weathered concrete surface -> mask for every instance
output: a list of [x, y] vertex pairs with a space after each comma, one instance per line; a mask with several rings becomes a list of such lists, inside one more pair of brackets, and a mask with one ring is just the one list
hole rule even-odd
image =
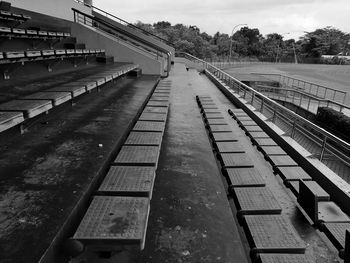
[[114, 147], [123, 136], [153, 88], [158, 78], [149, 76], [138, 79], [119, 79], [113, 86], [82, 96], [73, 107], [68, 104], [60, 107], [35, 121], [24, 135], [11, 131], [0, 135], [0, 262], [37, 262], [45, 251], [72, 210], [100, 169], [106, 159], [114, 151]]

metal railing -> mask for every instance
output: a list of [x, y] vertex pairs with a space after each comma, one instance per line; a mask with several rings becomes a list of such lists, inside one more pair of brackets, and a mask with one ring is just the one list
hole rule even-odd
[[114, 25], [100, 19], [96, 19], [94, 16], [86, 14], [72, 7], [74, 14], [74, 22], [86, 25], [90, 27], [96, 28], [114, 37], [120, 41], [125, 42], [137, 49], [147, 53], [151, 55], [156, 59], [163, 58], [164, 55], [167, 59], [167, 70], [166, 72], [168, 77], [171, 67], [171, 56], [170, 52], [152, 43], [148, 42], [133, 35], [125, 32], [120, 32]]
[[299, 90], [268, 86], [258, 85], [253, 88], [269, 97], [270, 98], [291, 103], [312, 113], [317, 114], [318, 108], [321, 107], [326, 107], [331, 108], [348, 116], [350, 116], [350, 107], [344, 104], [336, 102], [332, 100], [326, 99], [322, 99]]
[[88, 6], [94, 11], [103, 15], [107, 18], [109, 18], [121, 24], [132, 28], [144, 34], [152, 37], [168, 45], [171, 45], [171, 43], [167, 40], [156, 35], [152, 33], [126, 21], [106, 11], [92, 5], [87, 5], [84, 1], [80, 0], [73, 0], [76, 2]]
[[276, 63], [268, 62], [258, 61], [255, 59], [250, 59], [252, 60], [246, 59], [237, 59], [233, 61], [222, 61], [224, 62], [216, 61], [210, 62], [210, 64], [211, 64], [221, 69], [221, 70], [228, 69], [234, 67], [238, 65], [263, 65], [270, 64], [274, 64]]
[[341, 162], [350, 171], [350, 144], [332, 134], [281, 105], [266, 96], [243, 83], [227, 73], [212, 65], [187, 53], [179, 53], [177, 54], [201, 65], [210, 73], [225, 83], [227, 89], [232, 93], [234, 93], [244, 99], [256, 109], [267, 117], [270, 121], [278, 126], [288, 135], [292, 138], [295, 138], [299, 133], [313, 143], [311, 146], [307, 147], [314, 157], [325, 163], [331, 159]]
[[279, 74], [254, 73], [251, 74], [256, 74], [265, 77], [265, 78], [279, 82], [281, 86], [293, 89], [297, 89], [321, 99], [326, 99], [331, 100], [337, 102], [341, 104], [345, 104], [347, 92], [335, 89], [303, 80]]

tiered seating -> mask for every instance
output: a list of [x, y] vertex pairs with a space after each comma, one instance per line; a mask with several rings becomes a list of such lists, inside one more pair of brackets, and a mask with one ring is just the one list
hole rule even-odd
[[19, 23], [23, 23], [30, 19], [31, 19], [31, 17], [23, 14], [19, 14], [8, 11], [2, 10], [0, 10], [0, 20], [11, 21], [11, 22], [13, 21]]
[[36, 116], [46, 112], [54, 107], [71, 100], [95, 88], [99, 88], [103, 85], [112, 81], [118, 77], [125, 74], [138, 67], [137, 65], [129, 64], [120, 67], [112, 68], [105, 72], [94, 75], [66, 84], [28, 95], [15, 100], [0, 104], [0, 132], [8, 129]]
[[[317, 184], [298, 164], [259, 127], [242, 109], [227, 110], [232, 117], [251, 139], [253, 144], [257, 146], [258, 150], [263, 154], [266, 160], [270, 162], [276, 174], [280, 175], [285, 184], [295, 195], [302, 209], [315, 226], [325, 233], [330, 240], [339, 251], [341, 257], [350, 259], [349, 254], [345, 253], [345, 234], [350, 227], [350, 218], [330, 199], [330, 195]], [[269, 257], [264, 256], [261, 258], [262, 262], [267, 262]], [[252, 195], [253, 191], [249, 193]]]
[[[235, 135], [219, 109], [212, 98], [206, 95], [196, 97], [197, 101], [199, 105], [217, 156], [221, 164], [223, 173], [229, 185], [229, 192], [233, 198], [238, 211], [237, 214], [239, 220], [244, 226], [251, 248], [251, 253], [253, 260], [258, 258], [263, 262], [292, 262], [297, 259], [301, 262], [309, 262], [305, 256], [306, 244], [299, 236], [294, 228], [286, 217], [281, 215], [282, 209], [279, 203], [265, 182], [262, 176], [242, 146], [239, 141], [239, 136]], [[248, 126], [254, 123], [248, 122]], [[243, 120], [239, 123], [243, 125]], [[278, 261], [282, 259], [286, 261]]]
[[84, 50], [78, 49], [46, 49], [44, 50], [36, 50], [18, 51], [0, 52], [0, 64], [14, 63], [30, 61], [44, 60], [53, 59], [60, 59], [74, 57], [81, 57], [90, 56], [103, 55], [106, 51], [102, 49], [82, 49]]
[[32, 29], [12, 28], [10, 27], [0, 27], [0, 36], [2, 37], [15, 38], [20, 38], [41, 39], [45, 39], [43, 40], [50, 39], [61, 39], [72, 36], [69, 32], [57, 32], [40, 30]]
[[[88, 246], [89, 250], [98, 252], [111, 253], [121, 247], [136, 246], [141, 249], [144, 249], [145, 238], [151, 199], [161, 145], [167, 118], [170, 92], [171, 82], [167, 81], [161, 81], [153, 93], [112, 164], [107, 174], [101, 184], [98, 188], [86, 213], [75, 233], [73, 239], [79, 241]], [[153, 102], [159, 102], [160, 100], [164, 105], [153, 105]]]
[[[71, 36], [70, 32], [65, 32], [49, 30], [45, 30], [37, 28], [27, 28], [22, 24], [20, 28], [16, 27], [17, 24], [13, 25], [7, 21], [14, 20], [23, 23], [32, 18], [25, 15], [12, 13], [10, 3], [0, 2], [9, 10], [0, 10], [0, 38], [10, 41], [15, 38], [20, 38], [28, 47], [21, 50], [13, 50], [8, 42], [9, 49], [0, 51], [0, 65], [14, 63], [21, 63], [37, 61], [48, 60], [60, 60], [74, 58], [81, 58], [87, 61], [89, 57], [100, 57], [105, 55], [105, 50], [99, 49], [86, 49], [84, 44], [76, 44], [71, 43], [72, 47], [68, 48], [65, 48], [66, 43], [62, 45], [61, 41]], [[11, 68], [3, 69], [5, 79], [10, 79]], [[40, 40], [45, 43], [41, 49], [36, 49], [37, 44], [34, 46], [34, 41], [38, 42]], [[52, 70], [51, 64], [47, 65], [48, 71]], [[77, 64], [74, 60], [74, 66]], [[75, 40], [73, 37], [71, 41]], [[46, 44], [48, 47], [44, 48]], [[6, 49], [6, 45], [4, 45], [5, 49]]]

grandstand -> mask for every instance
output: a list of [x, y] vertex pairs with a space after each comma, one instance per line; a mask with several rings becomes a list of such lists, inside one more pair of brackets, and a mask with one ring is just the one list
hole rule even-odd
[[[213, 65], [183, 52], [176, 54], [170, 43], [137, 27], [94, 5], [91, 1], [63, 0], [59, 5], [53, 0], [14, 1], [0, 1], [0, 68], [2, 75], [0, 82], [0, 262], [75, 262], [263, 262], [350, 262], [350, 228], [349, 184], [322, 160], [341, 157], [350, 148], [348, 144], [272, 100], [260, 90], [252, 88]], [[304, 134], [302, 128], [317, 134], [321, 141], [311, 153], [296, 140]], [[294, 121], [287, 124], [280, 116]]]

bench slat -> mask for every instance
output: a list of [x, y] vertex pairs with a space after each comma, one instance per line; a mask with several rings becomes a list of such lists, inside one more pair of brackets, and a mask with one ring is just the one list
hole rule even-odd
[[121, 246], [128, 245], [136, 245], [143, 249], [144, 245], [150, 207], [148, 198], [140, 197], [121, 197], [99, 196], [95, 196], [92, 201], [85, 215], [73, 237], [73, 239], [79, 240], [88, 245], [94, 247], [100, 245], [103, 241], [103, 251], [110, 250], [119, 250]]

